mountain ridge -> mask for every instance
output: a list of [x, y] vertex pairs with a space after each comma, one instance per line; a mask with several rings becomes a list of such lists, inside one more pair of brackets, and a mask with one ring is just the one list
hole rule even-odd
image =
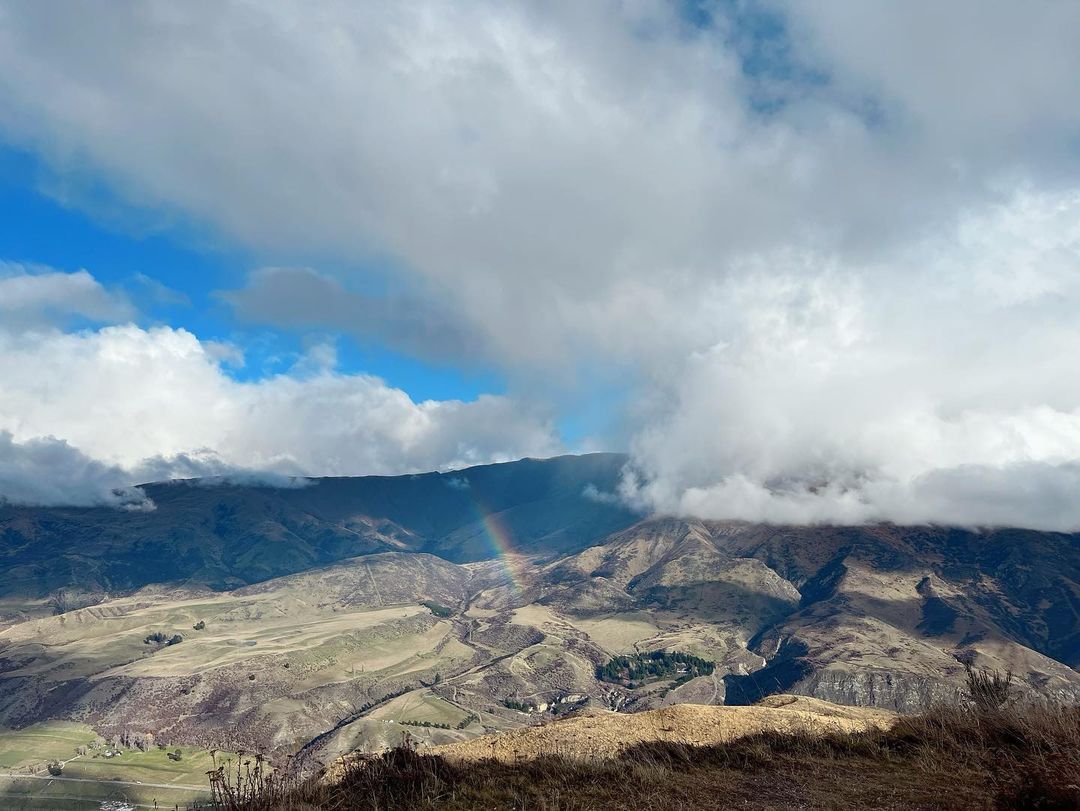
[[478, 466], [448, 473], [318, 479], [301, 488], [219, 483], [207, 487], [192, 479], [143, 486], [157, 507], [151, 511], [124, 511], [106, 507], [22, 507], [0, 504], [0, 599], [11, 596], [44, 598], [59, 589], [81, 589], [90, 595], [129, 591], [154, 582], [199, 582], [224, 590], [358, 555], [382, 551], [433, 551], [452, 561], [479, 560], [499, 555], [483, 525], [492, 514], [531, 555], [580, 549], [639, 518], [625, 507], [588, 500], [583, 494], [587, 486], [613, 490], [627, 457], [617, 454], [596, 454]]

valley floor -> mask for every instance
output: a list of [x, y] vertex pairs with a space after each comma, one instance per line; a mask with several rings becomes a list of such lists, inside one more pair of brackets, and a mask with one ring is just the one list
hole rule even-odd
[[[127, 747], [95, 747], [93, 742], [102, 740], [89, 726], [79, 723], [57, 721], [35, 724], [21, 730], [0, 729], [0, 807], [6, 811], [35, 811], [39, 809], [98, 809], [111, 802], [119, 807], [182, 808], [210, 796], [206, 773], [214, 764], [208, 752], [197, 748], [172, 746], [166, 750], [152, 745], [145, 751]], [[62, 774], [53, 776], [46, 767], [51, 761], [63, 763]], [[105, 749], [121, 754], [105, 757]], [[232, 756], [221, 753], [222, 760]]]

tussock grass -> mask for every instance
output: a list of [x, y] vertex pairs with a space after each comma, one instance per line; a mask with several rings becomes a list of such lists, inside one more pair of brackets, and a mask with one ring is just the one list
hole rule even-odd
[[697, 747], [662, 742], [637, 745], [613, 760], [582, 760], [552, 755], [510, 764], [487, 761], [454, 764], [438, 756], [420, 754], [408, 745], [346, 763], [341, 777], [332, 783], [292, 778], [285, 771], [262, 777], [259, 790], [232, 792], [239, 802], [215, 793], [214, 811], [274, 811], [430, 809], [666, 809], [735, 808], [1026, 809], [1048, 811], [1080, 808], [1080, 707], [1066, 707], [1047, 702], [1010, 702], [938, 708], [921, 715], [902, 718], [893, 728], [851, 734], [763, 733], [715, 746]]

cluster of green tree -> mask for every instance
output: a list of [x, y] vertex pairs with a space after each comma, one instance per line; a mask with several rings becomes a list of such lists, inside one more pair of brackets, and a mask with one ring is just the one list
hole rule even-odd
[[205, 630], [206, 624], [204, 620], [200, 620], [193, 625], [193, 629], [197, 631]]
[[390, 700], [402, 695], [409, 690], [415, 688], [409, 687], [403, 687], [402, 689], [386, 694], [380, 698], [367, 702], [359, 707], [356, 711], [357, 715], [361, 715], [373, 708]]
[[712, 674], [716, 665], [712, 662], [685, 652], [654, 651], [647, 653], [637, 653], [627, 656], [616, 656], [606, 664], [596, 668], [596, 676], [599, 680], [634, 688], [650, 682], [675, 677], [675, 685], [682, 684], [695, 677]]
[[436, 616], [442, 618], [447, 618], [453, 615], [453, 609], [432, 601], [421, 601], [420, 604], [427, 608]]
[[419, 727], [444, 729], [448, 730], [451, 729], [450, 724], [439, 722], [434, 722], [423, 720], [417, 721], [411, 720], [399, 722], [404, 725]]
[[479, 723], [480, 719], [478, 715], [470, 713], [455, 726], [455, 729], [461, 730], [464, 729], [474, 722]]
[[182, 750], [178, 749], [172, 752], [167, 752], [167, 758], [172, 761], [181, 761], [183, 757]]
[[147, 732], [138, 732], [124, 729], [117, 735], [112, 737], [110, 742], [113, 749], [125, 748], [145, 752], [155, 745], [154, 734]]
[[531, 703], [518, 701], [517, 700], [508, 698], [503, 702], [506, 707], [521, 712], [531, 712], [536, 709], [536, 705]]
[[183, 637], [179, 634], [174, 634], [170, 637], [159, 631], [147, 635], [144, 639], [144, 644], [150, 644], [154, 643], [158, 644], [173, 645], [178, 644], [183, 641]]

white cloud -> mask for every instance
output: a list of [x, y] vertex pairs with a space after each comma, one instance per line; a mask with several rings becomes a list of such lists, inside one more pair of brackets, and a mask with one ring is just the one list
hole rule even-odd
[[68, 321], [74, 317], [96, 322], [114, 322], [131, 318], [135, 312], [122, 293], [107, 290], [85, 270], [66, 273], [43, 267], [28, 267], [22, 264], [0, 261], [0, 326], [9, 329], [17, 328], [32, 329]]
[[1080, 381], [1075, 368], [1080, 332], [1074, 313], [1080, 294], [1080, 192], [1052, 195], [1019, 194], [1008, 205], [965, 217], [955, 230], [911, 246], [882, 267], [851, 267], [834, 256], [774, 256], [740, 280], [727, 283], [714, 305], [728, 333], [711, 347], [670, 368], [659, 382], [660, 398], [633, 446], [638, 473], [624, 484], [627, 495], [662, 511], [792, 522], [891, 520], [905, 522], [1013, 523], [1059, 529], [1080, 527], [1080, 514], [1062, 507], [1061, 493], [1075, 480], [1075, 460], [1080, 459]]
[[[633, 390], [626, 419], [638, 476], [626, 493], [657, 509], [774, 520], [1001, 520], [1039, 526], [1080, 527], [1062, 501], [1080, 456], [1077, 311], [1080, 202], [1080, 58], [1076, 4], [810, 2], [772, 3], [787, 38], [770, 44], [765, 65], [741, 62], [750, 46], [735, 14], [696, 31], [668, 3], [323, 3], [148, 3], [100, 8], [11, 5], [0, 13], [0, 132], [41, 155], [65, 178], [102, 178], [128, 202], [186, 216], [267, 256], [349, 268], [376, 260], [393, 279], [392, 294], [372, 297], [350, 271], [267, 270], [227, 296], [241, 317], [288, 326], [373, 334], [407, 351], [497, 361], [523, 393], [588, 383], [573, 371], [607, 369]], [[180, 331], [117, 330], [52, 338], [28, 351], [20, 381], [47, 405], [38, 411], [4, 389], [0, 409], [17, 437], [56, 434], [96, 457], [129, 465], [144, 456], [210, 448], [232, 463], [316, 471], [417, 469], [551, 446], [548, 426], [501, 397], [470, 404], [417, 403], [369, 378], [336, 375], [328, 352], [304, 374], [242, 385], [221, 374], [207, 345]], [[30, 363], [74, 384], [71, 402], [33, 382]], [[154, 382], [119, 399], [124, 369]], [[80, 355], [94, 376], [64, 365]], [[91, 404], [81, 423], [74, 397]], [[178, 384], [198, 398], [171, 397]]]
[[865, 136], [852, 124], [834, 120], [822, 143], [805, 139], [785, 121], [766, 128], [747, 113], [737, 56], [723, 46], [723, 32], [693, 34], [666, 3], [574, 4], [541, 12], [525, 3], [330, 3], [314, 14], [307, 3], [288, 2], [118, 6], [105, 16], [73, 4], [61, 15], [30, 5], [10, 10], [0, 33], [0, 74], [20, 79], [0, 84], [0, 126], [8, 137], [43, 154], [68, 177], [102, 173], [132, 202], [176, 209], [260, 250], [336, 255], [353, 261], [389, 257], [431, 312], [454, 314], [468, 353], [482, 341], [502, 360], [557, 365], [586, 347], [607, 351], [648, 344], [656, 319], [634, 325], [625, 317], [662, 288], [666, 306], [692, 301], [699, 279], [721, 272], [732, 251], [770, 245], [779, 229], [800, 232], [802, 212], [827, 182], [828, 167], [839, 159], [852, 168], [865, 159]]
[[214, 453], [178, 454], [168, 458], [161, 456], [144, 459], [132, 467], [105, 463], [91, 458], [65, 441], [50, 436], [32, 438], [18, 443], [9, 431], [0, 430], [0, 504], [43, 506], [105, 506], [129, 510], [153, 510], [156, 506], [145, 490], [133, 483], [158, 482], [173, 479], [192, 479], [197, 486], [245, 485], [292, 489], [309, 486], [311, 479], [265, 470], [246, 469], [227, 463]]
[[184, 330], [161, 327], [146, 330], [129, 324], [75, 333], [0, 333], [0, 428], [9, 432], [6, 450], [11, 457], [10, 474], [0, 479], [0, 493], [11, 501], [53, 503], [66, 498], [82, 504], [107, 500], [112, 487], [172, 477], [251, 475], [251, 471], [269, 471], [289, 475], [391, 474], [450, 468], [533, 455], [549, 455], [561, 449], [547, 417], [502, 397], [484, 396], [473, 402], [441, 401], [413, 402], [406, 394], [371, 376], [338, 374], [325, 368], [306, 368], [301, 376], [285, 374], [254, 382], [238, 382], [223, 372], [215, 351]]
[[1074, 138], [1080, 131], [1080, 110], [1073, 78], [1080, 65], [1072, 34], [1080, 23], [1080, 7], [1073, 3], [1018, 4], [1004, 0], [955, 0], [946, 4], [921, 0], [898, 4], [880, 0], [852, 4], [843, 0], [781, 0], [773, 5], [782, 10], [791, 31], [794, 55], [830, 75], [830, 91], [852, 101], [871, 98], [886, 120], [883, 124], [904, 138], [896, 146], [922, 150], [945, 171], [970, 174], [974, 178], [1020, 159], [1047, 172], [1049, 176], [1060, 175], [1063, 163], [1075, 172], [1077, 157]]

